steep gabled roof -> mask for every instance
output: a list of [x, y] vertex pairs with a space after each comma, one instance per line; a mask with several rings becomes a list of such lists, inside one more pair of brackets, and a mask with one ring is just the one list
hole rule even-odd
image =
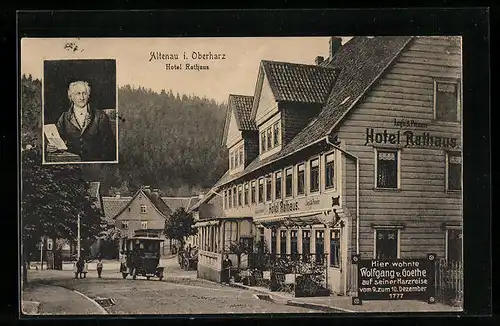
[[168, 206], [161, 198], [159, 195], [156, 195], [152, 193], [149, 193], [143, 190], [144, 189], [139, 189], [136, 193], [127, 203], [127, 204], [112, 217], [114, 219], [126, 209], [133, 201], [139, 194], [141, 194], [148, 198], [151, 203], [156, 210], [165, 218], [167, 218], [172, 212], [172, 211]]
[[229, 108], [234, 110], [238, 126], [240, 131], [247, 130], [258, 130], [254, 120], [251, 119], [251, 114], [253, 102], [253, 96], [238, 95], [230, 94], [229, 97], [228, 104]]
[[192, 204], [193, 200], [195, 200], [199, 197], [161, 197], [161, 198], [168, 206], [172, 211], [174, 211], [181, 207], [188, 211]]
[[105, 219], [108, 223], [112, 221], [114, 217], [124, 209], [130, 201], [131, 201], [132, 197], [103, 197], [103, 207], [105, 218]]
[[[328, 135], [347, 113], [362, 97], [378, 79], [410, 41], [413, 37], [391, 36], [380, 36], [376, 37], [355, 37], [345, 44], [334, 57], [328, 59], [328, 66], [340, 69], [337, 79], [333, 85], [323, 108], [317, 117], [302, 130], [279, 152], [264, 159], [257, 158], [253, 161], [241, 172], [230, 175], [226, 172], [213, 187], [218, 187], [239, 178], [264, 166], [296, 152], [319, 141]], [[254, 102], [252, 117], [255, 118], [257, 101]], [[261, 86], [258, 81], [256, 88], [256, 95]], [[261, 72], [258, 79], [262, 79]]]
[[277, 102], [289, 102], [315, 104], [322, 104], [326, 103], [332, 87], [339, 73], [338, 69], [330, 67], [273, 61], [263, 60], [260, 66], [259, 75], [254, 97], [255, 99], [252, 110], [252, 119], [255, 119], [264, 76], [267, 78], [275, 100]]

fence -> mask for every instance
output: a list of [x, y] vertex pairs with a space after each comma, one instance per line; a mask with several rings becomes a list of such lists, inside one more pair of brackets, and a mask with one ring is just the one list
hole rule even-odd
[[456, 306], [462, 306], [463, 300], [463, 262], [448, 262], [442, 259], [436, 262], [435, 271], [435, 277], [436, 297], [437, 301]]

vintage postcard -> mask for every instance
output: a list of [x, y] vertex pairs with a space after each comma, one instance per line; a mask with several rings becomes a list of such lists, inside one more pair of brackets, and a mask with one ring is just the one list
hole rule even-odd
[[318, 37], [60, 38], [23, 38], [21, 43], [22, 193], [23, 271], [22, 306], [24, 314], [118, 315], [163, 314], [356, 313], [463, 312], [463, 239], [462, 40], [460, 36], [350, 36]]

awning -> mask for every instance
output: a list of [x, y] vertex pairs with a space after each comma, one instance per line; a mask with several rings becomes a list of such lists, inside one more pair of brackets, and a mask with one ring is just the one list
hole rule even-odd
[[335, 211], [337, 210], [330, 210], [322, 212], [318, 212], [311, 214], [302, 215], [296, 216], [287, 216], [268, 218], [260, 220], [255, 221], [256, 225], [261, 225], [267, 228], [278, 227], [304, 227], [321, 224], [331, 226], [331, 227], [336, 226], [339, 222], [341, 218], [346, 218], [343, 210]]
[[195, 223], [196, 224], [192, 226], [195, 228], [207, 226], [216, 225], [219, 223], [219, 220], [211, 220], [209, 221], [202, 221]]

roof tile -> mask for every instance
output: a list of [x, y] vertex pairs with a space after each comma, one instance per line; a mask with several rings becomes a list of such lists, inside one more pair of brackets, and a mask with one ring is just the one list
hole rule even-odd
[[240, 130], [257, 130], [256, 122], [251, 119], [251, 114], [254, 96], [250, 96], [230, 94], [228, 102], [229, 108], [230, 110], [234, 110], [236, 117], [237, 121], [239, 122], [239, 126]]

